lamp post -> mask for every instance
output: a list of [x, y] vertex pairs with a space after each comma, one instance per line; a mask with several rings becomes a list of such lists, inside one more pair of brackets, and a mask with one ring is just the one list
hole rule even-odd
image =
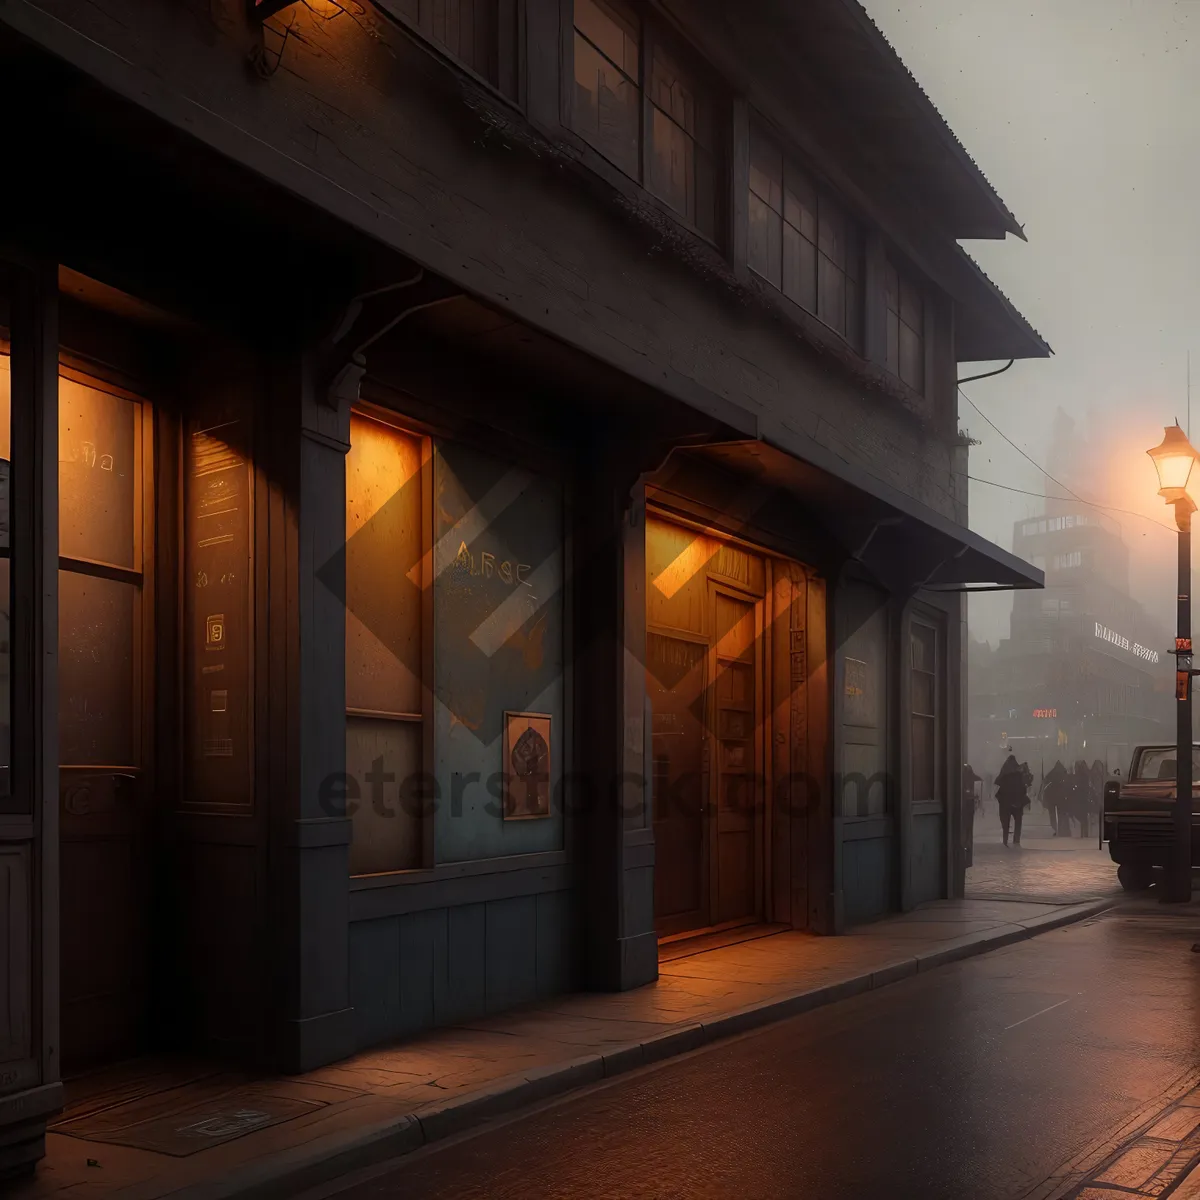
[[1174, 508], [1178, 537], [1178, 609], [1176, 642], [1177, 758], [1176, 799], [1173, 816], [1173, 836], [1166, 876], [1165, 901], [1184, 902], [1191, 900], [1192, 752], [1193, 739], [1191, 691], [1192, 669], [1191, 619], [1191, 518], [1197, 507], [1186, 491], [1199, 456], [1177, 423], [1165, 429], [1163, 443], [1147, 452], [1156, 466], [1160, 484], [1159, 495]]

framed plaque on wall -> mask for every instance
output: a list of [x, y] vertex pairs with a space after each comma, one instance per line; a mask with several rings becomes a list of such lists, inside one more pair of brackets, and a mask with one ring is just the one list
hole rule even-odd
[[504, 715], [503, 790], [503, 815], [505, 820], [524, 820], [547, 818], [551, 815], [550, 796], [551, 762], [551, 719], [550, 715], [507, 711]]

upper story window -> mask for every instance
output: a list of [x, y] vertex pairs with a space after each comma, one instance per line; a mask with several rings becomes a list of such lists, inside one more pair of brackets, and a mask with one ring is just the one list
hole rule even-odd
[[515, 24], [511, 3], [504, 0], [393, 0], [402, 15], [425, 36], [484, 79], [508, 93], [512, 91], [511, 71], [505, 69], [501, 61], [515, 50]]
[[903, 382], [918, 392], [925, 392], [925, 339], [924, 302], [920, 288], [910, 280], [893, 264], [889, 262], [886, 269], [887, 338], [886, 359], [888, 369]]
[[617, 0], [574, 0], [574, 77], [572, 127], [612, 164], [647, 188], [704, 236], [715, 239], [717, 227], [714, 103], [699, 79], [633, 10]]
[[750, 158], [748, 259], [752, 270], [793, 301], [858, 347], [861, 340], [861, 248], [857, 229], [836, 203], [802, 170], [792, 163], [770, 139], [752, 130]]

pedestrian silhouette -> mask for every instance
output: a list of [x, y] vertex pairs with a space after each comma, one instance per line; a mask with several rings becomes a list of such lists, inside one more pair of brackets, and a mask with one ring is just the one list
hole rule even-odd
[[1070, 833], [1066, 802], [1068, 772], [1059, 759], [1045, 776], [1043, 787], [1042, 804], [1047, 811], [1054, 836], [1066, 836]]
[[1021, 831], [1024, 811], [1030, 804], [1028, 792], [1032, 777], [1027, 764], [1019, 764], [1011, 750], [997, 776], [996, 793], [1003, 834], [1003, 842], [1006, 847], [1009, 843], [1010, 824], [1013, 828], [1013, 844], [1019, 847], [1021, 843]]

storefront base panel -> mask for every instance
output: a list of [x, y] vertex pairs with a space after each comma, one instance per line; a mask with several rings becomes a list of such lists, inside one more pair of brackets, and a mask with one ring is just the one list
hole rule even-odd
[[350, 976], [356, 1047], [360, 1049], [412, 1035], [427, 1029], [475, 1019], [572, 990], [577, 983], [574, 899], [570, 891], [556, 891], [436, 909], [353, 923], [350, 932]]
[[31, 1174], [45, 1152], [45, 1136], [47, 1119], [61, 1111], [63, 1103], [62, 1084], [57, 1082], [0, 1099], [0, 1183]]
[[910, 871], [910, 893], [909, 901], [912, 906], [943, 898], [946, 894], [944, 882], [944, 866], [946, 855], [943, 814], [914, 814], [911, 825]]
[[842, 904], [846, 923], [853, 924], [871, 920], [886, 914], [895, 908], [894, 855], [892, 838], [887, 837], [861, 838], [844, 841], [842, 848]]

